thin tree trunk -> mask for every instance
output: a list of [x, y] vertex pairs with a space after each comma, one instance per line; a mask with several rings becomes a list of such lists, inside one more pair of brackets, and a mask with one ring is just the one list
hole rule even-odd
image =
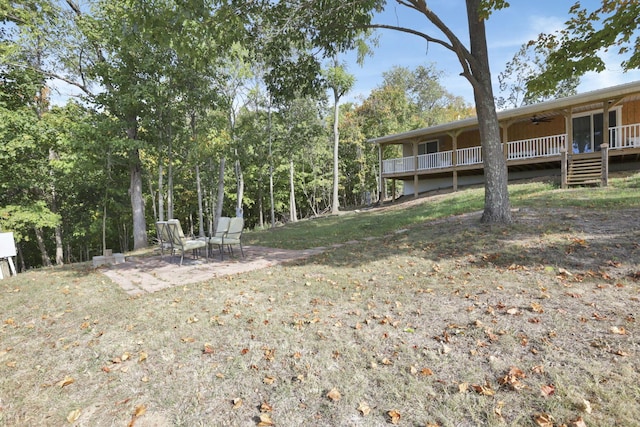
[[48, 254], [44, 241], [42, 228], [38, 227], [34, 227], [36, 237], [36, 241], [41, 253], [42, 262], [44, 267], [51, 267], [51, 261]]
[[200, 172], [199, 165], [196, 164], [195, 168], [196, 176], [196, 181], [198, 204], [198, 213], [199, 233], [199, 237], [205, 237], [204, 228], [204, 222], [203, 201], [203, 197], [202, 193]]
[[268, 118], [268, 134], [269, 142], [268, 146], [269, 152], [269, 183], [270, 205], [271, 228], [275, 228], [275, 211], [274, 188], [273, 176], [274, 172], [273, 163], [272, 140], [271, 106], [271, 102], [269, 103]]
[[236, 215], [238, 217], [243, 217], [243, 201], [244, 185], [244, 181], [243, 174], [239, 159], [236, 159], [235, 164], [235, 171], [237, 186], [237, 192]]
[[167, 219], [174, 219], [174, 207], [173, 184], [173, 160], [172, 141], [170, 136], [168, 147], [168, 156], [167, 191]]
[[156, 193], [153, 188], [153, 183], [152, 179], [149, 179], [149, 186], [150, 194], [152, 197], [152, 201], [153, 215], [154, 221], [158, 221], [158, 214], [156, 198]]
[[133, 227], [134, 249], [135, 250], [147, 247], [147, 240], [146, 225], [144, 209], [144, 200], [142, 194], [142, 176], [141, 163], [138, 148], [130, 152], [130, 195], [133, 217]]
[[333, 188], [332, 207], [331, 212], [336, 215], [339, 211], [339, 197], [338, 193], [339, 187], [339, 170], [338, 166], [339, 156], [339, 131], [338, 127], [339, 113], [339, 96], [337, 90], [334, 88], [334, 107], [333, 140]]
[[218, 220], [222, 215], [223, 210], [224, 196], [224, 184], [225, 162], [225, 157], [221, 157], [220, 162], [219, 168], [218, 185], [218, 194], [216, 203], [215, 224], [217, 227]]
[[298, 218], [297, 219], [296, 201], [295, 197], [294, 174], [294, 163], [292, 158], [290, 161], [290, 221], [297, 222]]
[[165, 209], [164, 202], [164, 196], [163, 167], [161, 163], [158, 166], [158, 221], [164, 221], [164, 213]]
[[102, 254], [105, 255], [106, 249], [106, 224], [107, 212], [106, 199], [103, 205], [103, 209], [102, 230]]

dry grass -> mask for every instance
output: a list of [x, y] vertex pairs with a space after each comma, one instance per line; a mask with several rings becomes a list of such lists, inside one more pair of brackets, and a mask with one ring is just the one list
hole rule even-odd
[[640, 330], [636, 317], [640, 310], [639, 209], [616, 211], [524, 208], [515, 213], [516, 224], [508, 228], [485, 228], [474, 214], [419, 224], [401, 233], [332, 250], [302, 262], [131, 298], [97, 271], [78, 266], [30, 272], [0, 283], [0, 424], [32, 426], [197, 425], [358, 426], [397, 425], [418, 426], [542, 425], [544, 414], [555, 418], [555, 425], [634, 426], [640, 421]]

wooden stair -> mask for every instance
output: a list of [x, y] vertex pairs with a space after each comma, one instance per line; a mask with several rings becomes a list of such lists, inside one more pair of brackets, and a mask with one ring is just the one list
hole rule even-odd
[[588, 156], [574, 157], [569, 160], [569, 163], [567, 177], [567, 186], [602, 184], [603, 167], [602, 156], [598, 153], [594, 153], [594, 155]]

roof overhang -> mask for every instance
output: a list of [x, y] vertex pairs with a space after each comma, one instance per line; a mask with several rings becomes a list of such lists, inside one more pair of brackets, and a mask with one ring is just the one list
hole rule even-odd
[[[585, 111], [601, 107], [602, 103], [612, 101], [618, 102], [625, 98], [640, 99], [640, 80], [630, 83], [587, 92], [568, 97], [525, 106], [513, 109], [500, 111], [497, 113], [499, 122], [514, 122], [525, 119], [529, 120], [533, 115], [546, 116], [560, 115], [564, 111], [568, 112]], [[444, 135], [478, 128], [478, 121], [477, 117], [470, 118], [397, 134], [370, 139], [366, 142], [378, 144], [387, 144], [400, 143], [410, 140], [433, 136]]]

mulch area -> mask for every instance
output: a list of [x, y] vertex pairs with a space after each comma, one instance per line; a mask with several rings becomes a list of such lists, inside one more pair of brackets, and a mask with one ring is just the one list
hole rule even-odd
[[302, 250], [289, 250], [256, 246], [244, 246], [245, 257], [243, 259], [237, 252], [233, 258], [227, 256], [222, 261], [219, 255], [207, 260], [203, 257], [196, 259], [186, 256], [181, 267], [179, 263], [181, 258], [174, 256], [172, 260], [169, 255], [144, 257], [127, 256], [124, 263], [99, 267], [102, 272], [108, 277], [123, 288], [129, 295], [135, 295], [154, 292], [171, 287], [195, 283], [235, 274], [247, 272], [291, 261], [305, 258], [322, 252], [325, 248], [318, 248]]

